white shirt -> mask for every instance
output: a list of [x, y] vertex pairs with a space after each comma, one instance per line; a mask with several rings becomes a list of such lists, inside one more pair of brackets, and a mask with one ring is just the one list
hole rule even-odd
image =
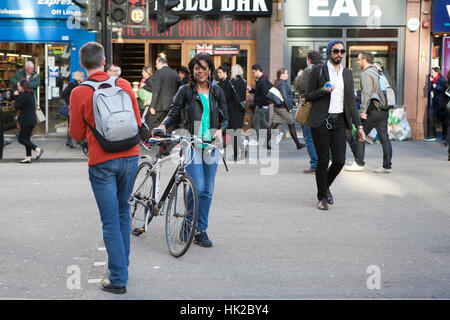
[[333, 114], [338, 113], [344, 113], [344, 91], [343, 70], [343, 66], [339, 64], [339, 71], [340, 72], [336, 73], [335, 66], [328, 61], [327, 64], [328, 69], [330, 78], [330, 82], [335, 88], [331, 93], [329, 110], [328, 112]]

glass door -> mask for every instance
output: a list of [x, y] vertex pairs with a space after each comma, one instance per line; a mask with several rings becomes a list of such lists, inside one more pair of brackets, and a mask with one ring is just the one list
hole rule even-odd
[[48, 133], [67, 134], [68, 126], [67, 117], [59, 113], [60, 105], [65, 103], [61, 97], [61, 93], [70, 81], [70, 48], [69, 44], [61, 43], [54, 43], [50, 44], [45, 44], [45, 106], [40, 106], [46, 116], [46, 121], [38, 125], [41, 126], [45, 125], [45, 132]]
[[307, 52], [311, 50], [315, 50], [319, 52], [322, 56], [325, 63], [327, 59], [326, 52], [327, 42], [319, 41], [301, 41], [297, 42], [293, 42], [289, 43], [288, 57], [288, 61], [290, 61], [290, 80], [292, 85], [299, 71], [305, 69], [307, 66]]

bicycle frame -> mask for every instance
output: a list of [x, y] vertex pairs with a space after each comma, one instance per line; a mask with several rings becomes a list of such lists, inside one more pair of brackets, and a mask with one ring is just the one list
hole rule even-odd
[[[176, 180], [176, 177], [181, 174], [186, 174], [185, 169], [183, 165], [184, 161], [184, 157], [181, 151], [179, 156], [175, 154], [169, 156], [161, 159], [161, 151], [158, 151], [157, 160], [153, 165], [155, 172], [156, 178], [155, 182], [154, 199], [156, 205], [154, 215], [159, 215], [162, 208]], [[163, 193], [160, 198], [160, 177], [162, 164], [176, 157], [179, 157], [179, 164], [177, 166]]]

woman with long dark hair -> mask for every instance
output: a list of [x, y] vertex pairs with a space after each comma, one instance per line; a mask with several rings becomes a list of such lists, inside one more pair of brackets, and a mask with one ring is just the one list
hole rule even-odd
[[[173, 104], [166, 118], [157, 129], [162, 129], [165, 133], [167, 127], [178, 124], [193, 135], [209, 140], [214, 139], [216, 143], [222, 143], [222, 135], [228, 124], [228, 117], [226, 99], [223, 90], [218, 86], [212, 84], [212, 76], [214, 72], [214, 64], [210, 55], [198, 54], [189, 61], [190, 80], [188, 85], [181, 86], [173, 100]], [[212, 200], [219, 157], [219, 151], [215, 149], [210, 153], [204, 145], [194, 147], [192, 162], [185, 168], [194, 182], [197, 190], [199, 203], [199, 214], [196, 234], [193, 242], [204, 247], [211, 247], [212, 243], [206, 233], [210, 208]]]
[[18, 94], [15, 100], [15, 109], [20, 112], [18, 117], [18, 121], [20, 125], [19, 137], [18, 138], [19, 143], [25, 146], [26, 152], [26, 157], [19, 163], [31, 163], [32, 150], [36, 151], [36, 156], [35, 160], [38, 160], [42, 155], [44, 151], [30, 141], [33, 129], [37, 122], [35, 110], [35, 102], [34, 93], [29, 81], [25, 79], [21, 79], [18, 83]]
[[[306, 146], [298, 140], [294, 122], [292, 118], [292, 113], [294, 101], [292, 96], [292, 92], [290, 87], [287, 81], [289, 75], [287, 69], [282, 68], [277, 71], [277, 78], [274, 83], [274, 85], [280, 92], [282, 96], [284, 101], [281, 105], [274, 105], [274, 112], [271, 127], [268, 134], [269, 141], [270, 143], [271, 131], [277, 128], [281, 124], [287, 124], [289, 129], [290, 134], [298, 150]], [[268, 148], [270, 148], [270, 144], [268, 142]]]

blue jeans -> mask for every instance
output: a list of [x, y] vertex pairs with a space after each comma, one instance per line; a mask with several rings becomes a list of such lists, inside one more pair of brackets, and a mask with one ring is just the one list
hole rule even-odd
[[195, 148], [194, 154], [192, 156], [192, 162], [186, 167], [186, 171], [193, 180], [197, 191], [199, 204], [199, 213], [197, 225], [197, 230], [202, 231], [206, 230], [208, 227], [208, 218], [213, 195], [215, 180], [218, 165], [219, 153], [216, 149], [210, 155], [208, 152], [198, 148]]
[[302, 125], [303, 134], [307, 151], [309, 155], [310, 159], [310, 168], [316, 170], [317, 164], [318, 159], [313, 140], [311, 132], [311, 127], [309, 126], [304, 126]]
[[138, 156], [114, 159], [89, 167], [89, 177], [94, 195], [99, 209], [102, 225], [103, 236], [108, 256], [108, 268], [110, 272], [109, 280], [113, 285], [122, 286], [126, 286], [128, 278], [128, 272], [130, 248], [130, 231], [129, 200], [138, 166]]

